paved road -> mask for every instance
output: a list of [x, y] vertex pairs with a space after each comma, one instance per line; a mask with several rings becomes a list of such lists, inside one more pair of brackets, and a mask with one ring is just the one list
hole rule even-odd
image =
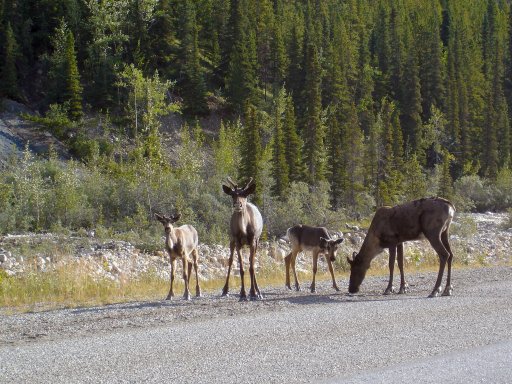
[[[65, 383], [155, 382], [182, 383], [360, 383], [375, 382], [510, 383], [512, 378], [512, 267], [455, 273], [456, 290], [451, 298], [426, 299], [434, 279], [433, 275], [419, 276], [411, 294], [382, 297], [373, 289], [370, 278], [361, 295], [335, 294], [325, 287], [317, 295], [288, 293], [285, 297], [268, 289], [262, 310], [233, 311], [222, 315], [193, 317], [158, 326], [148, 320], [149, 326], [132, 329], [126, 326], [99, 333], [72, 333], [62, 329], [62, 337], [0, 344], [0, 382]], [[374, 284], [384, 289], [386, 279], [374, 277]], [[240, 303], [240, 308], [250, 308], [254, 303]]]

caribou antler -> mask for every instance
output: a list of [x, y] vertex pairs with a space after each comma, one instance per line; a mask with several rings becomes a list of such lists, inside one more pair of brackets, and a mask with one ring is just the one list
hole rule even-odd
[[253, 182], [253, 178], [252, 176], [246, 185], [244, 189], [247, 189]]
[[230, 184], [233, 189], [237, 189], [238, 187], [236, 183], [234, 182], [233, 181], [229, 175], [227, 178], [227, 182]]

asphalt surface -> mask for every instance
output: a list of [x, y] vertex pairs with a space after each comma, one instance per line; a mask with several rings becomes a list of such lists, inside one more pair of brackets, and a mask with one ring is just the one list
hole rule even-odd
[[[362, 286], [360, 294], [352, 296], [332, 291], [327, 282], [317, 286], [318, 294], [290, 292], [282, 288], [261, 289], [266, 298], [259, 302], [238, 302], [236, 295], [226, 299], [214, 294], [188, 303], [184, 301], [145, 303], [17, 315], [0, 314], [0, 383], [125, 383], [129, 382], [208, 383], [403, 383], [407, 382], [480, 383], [512, 383], [512, 267], [494, 267], [471, 270], [456, 270], [453, 277], [454, 293], [453, 297], [427, 298], [436, 277], [431, 272], [409, 276], [411, 291], [408, 295], [380, 295], [386, 284], [386, 277], [369, 277]], [[338, 284], [346, 288], [346, 278]]]

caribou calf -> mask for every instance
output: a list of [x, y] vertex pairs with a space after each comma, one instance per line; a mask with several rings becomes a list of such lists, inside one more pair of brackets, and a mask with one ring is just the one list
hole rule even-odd
[[392, 207], [382, 207], [377, 210], [358, 254], [354, 252], [352, 260], [346, 257], [351, 266], [351, 271], [349, 283], [349, 292], [354, 294], [358, 291], [372, 260], [386, 248], [389, 248], [389, 265], [390, 275], [388, 285], [384, 293], [389, 295], [393, 290], [393, 272], [395, 259], [398, 249], [398, 261], [401, 277], [400, 293], [406, 293], [407, 287], [403, 270], [403, 242], [426, 238], [438, 255], [440, 262], [437, 280], [433, 290], [429, 297], [435, 297], [441, 295], [441, 284], [446, 263], [448, 267], [446, 286], [442, 294], [444, 296], [452, 295], [451, 274], [451, 267], [453, 256], [448, 240], [448, 231], [456, 209], [450, 201], [440, 198], [434, 197], [421, 199]]
[[250, 295], [251, 300], [262, 298], [256, 279], [254, 264], [259, 241], [263, 228], [263, 219], [257, 207], [247, 201], [247, 197], [251, 194], [255, 192], [256, 186], [251, 178], [245, 187], [241, 188], [228, 177], [227, 180], [230, 186], [222, 185], [223, 191], [232, 197], [232, 206], [233, 210], [230, 222], [230, 255], [227, 275], [225, 285], [222, 292], [222, 296], [227, 296], [229, 288], [229, 281], [235, 247], [237, 252], [240, 270], [241, 285], [240, 296], [241, 301], [246, 299], [246, 294], [244, 282], [244, 270], [241, 249], [244, 245], [249, 245], [250, 253], [249, 259], [250, 265], [249, 269], [251, 282]]
[[[198, 275], [198, 254], [197, 250], [198, 244], [198, 235], [196, 229], [190, 225], [184, 225], [176, 228], [172, 225], [180, 219], [180, 215], [169, 217], [155, 213], [155, 218], [163, 224], [166, 236], [165, 245], [170, 258], [171, 267], [170, 288], [166, 301], [172, 299], [174, 295], [173, 288], [173, 284], [175, 276], [176, 266], [176, 260], [179, 258], [182, 262], [184, 285], [185, 283], [184, 299], [189, 300], [191, 299], [189, 284], [191, 274], [192, 262], [194, 267], [196, 278], [196, 297], [201, 297]], [[189, 255], [192, 255], [193, 261], [189, 260]]]
[[300, 288], [295, 267], [297, 254], [303, 251], [311, 251], [313, 256], [313, 279], [310, 288], [311, 292], [316, 292], [316, 286], [315, 281], [317, 269], [318, 256], [324, 253], [332, 279], [333, 287], [336, 291], [340, 291], [335, 280], [332, 263], [335, 259], [338, 246], [343, 240], [343, 238], [335, 239], [331, 239], [330, 235], [325, 227], [313, 227], [305, 225], [297, 225], [287, 229], [287, 237], [291, 244], [291, 252], [285, 258], [286, 276], [286, 280], [285, 284], [287, 288], [291, 290], [290, 281], [290, 265], [293, 271], [295, 282], [295, 288], [298, 292]]

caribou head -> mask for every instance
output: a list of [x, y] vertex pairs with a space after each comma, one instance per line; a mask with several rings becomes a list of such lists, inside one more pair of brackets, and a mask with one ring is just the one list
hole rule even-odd
[[359, 290], [359, 288], [365, 277], [367, 271], [370, 265], [364, 265], [361, 259], [356, 252], [353, 252], [352, 259], [347, 256], [347, 261], [351, 267], [351, 271], [349, 281], [349, 293], [357, 293]]
[[321, 250], [323, 251], [326, 256], [326, 258], [328, 258], [333, 262], [335, 261], [337, 249], [338, 249], [338, 245], [342, 243], [344, 239], [343, 238], [335, 239], [329, 239], [322, 237], [320, 237], [319, 245]]
[[181, 218], [181, 214], [177, 214], [171, 217], [169, 217], [155, 213], [155, 216], [158, 221], [161, 222], [164, 227], [165, 232], [166, 234], [172, 231], [173, 227], [172, 225], [176, 222]]
[[239, 188], [237, 184], [228, 176], [227, 181], [230, 186], [223, 184], [222, 186], [224, 192], [232, 197], [233, 201], [232, 207], [234, 212], [244, 212], [247, 202], [247, 198], [250, 194], [254, 193], [257, 185], [253, 182], [253, 178], [251, 178], [244, 188]]

